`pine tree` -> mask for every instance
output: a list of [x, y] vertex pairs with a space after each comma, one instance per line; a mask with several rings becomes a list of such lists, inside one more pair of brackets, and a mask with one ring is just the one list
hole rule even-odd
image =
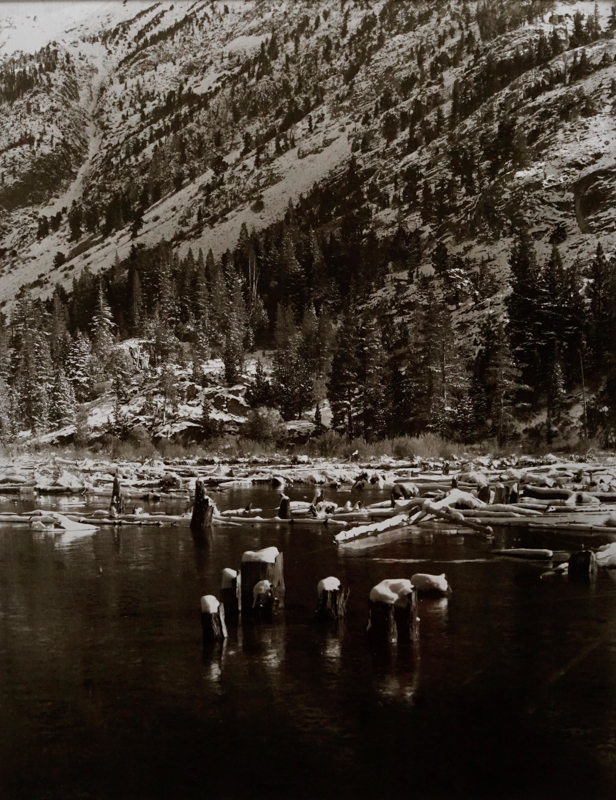
[[383, 347], [381, 329], [375, 316], [366, 316], [363, 321], [359, 330], [358, 343], [358, 382], [360, 389], [358, 404], [360, 408], [360, 419], [361, 431], [364, 437], [368, 441], [379, 438], [384, 434], [386, 425], [384, 379], [386, 357]]
[[251, 408], [257, 408], [271, 405], [273, 401], [273, 395], [271, 383], [267, 378], [263, 364], [259, 358], [256, 363], [254, 378], [247, 388], [245, 396], [248, 403]]
[[76, 403], [72, 384], [68, 379], [63, 368], [58, 366], [55, 370], [54, 380], [50, 395], [50, 421], [60, 427], [70, 424], [74, 422]]
[[112, 349], [114, 342], [114, 333], [115, 325], [111, 310], [105, 298], [103, 290], [102, 283], [99, 283], [99, 287], [97, 307], [91, 323], [92, 337], [92, 347], [93, 353], [99, 360], [104, 369], [110, 358]]
[[77, 329], [74, 338], [70, 344], [66, 361], [66, 375], [72, 386], [76, 400], [81, 403], [91, 399], [92, 385], [92, 373], [91, 368], [92, 350], [90, 340]]
[[520, 371], [515, 366], [506, 330], [502, 320], [489, 318], [482, 327], [479, 351], [476, 361], [476, 375], [480, 376], [485, 398], [485, 408], [488, 418], [488, 426], [497, 439], [499, 446], [504, 445], [514, 432], [515, 424], [515, 397], [519, 387]]
[[359, 432], [358, 418], [361, 412], [360, 399], [361, 389], [358, 378], [359, 366], [357, 353], [358, 349], [359, 331], [356, 310], [352, 309], [346, 311], [336, 335], [330, 378], [327, 386], [330, 405], [332, 413], [332, 424], [333, 428], [352, 437]]

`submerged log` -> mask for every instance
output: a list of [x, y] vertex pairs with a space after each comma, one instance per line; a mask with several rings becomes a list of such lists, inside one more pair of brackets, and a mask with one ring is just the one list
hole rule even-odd
[[211, 642], [227, 638], [228, 633], [226, 628], [224, 606], [212, 595], [206, 595], [201, 598], [201, 619], [204, 645]]
[[228, 619], [236, 619], [239, 615], [240, 607], [239, 588], [241, 583], [241, 579], [237, 571], [229, 568], [225, 568], [222, 573], [221, 588], [221, 600], [225, 610], [225, 617]]
[[195, 487], [195, 498], [190, 526], [191, 530], [196, 533], [201, 532], [211, 527], [214, 510], [214, 506], [210, 499], [205, 492], [205, 487], [203, 481], [197, 480]]
[[341, 587], [339, 579], [333, 577], [329, 577], [320, 581], [317, 587], [318, 599], [317, 608], [315, 612], [316, 619], [335, 619], [344, 617], [346, 612], [346, 605], [350, 590], [346, 588]]
[[247, 551], [242, 555], [241, 572], [241, 609], [242, 615], [250, 615], [257, 606], [253, 606], [255, 598], [253, 592], [256, 585], [262, 581], [270, 581], [274, 601], [273, 608], [280, 608], [284, 607], [284, 597], [285, 591], [283, 561], [283, 554], [278, 551], [276, 547], [270, 547], [257, 551]]
[[552, 550], [546, 549], [518, 548], [510, 548], [508, 549], [495, 549], [490, 552], [495, 555], [502, 555], [534, 560], [551, 560], [554, 554]]
[[590, 580], [595, 578], [597, 574], [597, 560], [594, 552], [587, 550], [571, 553], [569, 559], [568, 574], [571, 580]]

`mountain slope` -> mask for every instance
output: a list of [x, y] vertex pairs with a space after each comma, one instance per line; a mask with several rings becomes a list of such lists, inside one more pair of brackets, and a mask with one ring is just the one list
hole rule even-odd
[[[353, 151], [361, 175], [362, 204], [377, 231], [392, 231], [398, 224], [422, 230], [425, 260], [438, 239], [469, 259], [492, 258], [495, 270], [502, 269], [512, 234], [526, 225], [544, 252], [555, 227], [567, 234], [566, 262], [590, 255], [599, 235], [609, 251], [615, 243], [613, 191], [616, 154], [614, 128], [615, 45], [609, 33], [610, 3], [553, 3], [335, 2], [325, 0], [308, 5], [279, 2], [231, 2], [129, 3], [111, 13], [100, 3], [54, 45], [35, 55], [5, 58], [2, 76], [41, 70], [36, 84], [1, 102], [0, 211], [2, 267], [0, 297], [7, 303], [24, 284], [46, 293], [58, 279], [66, 285], [87, 265], [95, 272], [126, 256], [132, 246], [168, 238], [183, 255], [191, 247], [221, 253], [234, 246], [243, 223], [258, 230], [283, 215], [288, 204], [320, 182], [326, 187], [342, 175]], [[68, 217], [74, 200], [79, 221], [72, 230]]]

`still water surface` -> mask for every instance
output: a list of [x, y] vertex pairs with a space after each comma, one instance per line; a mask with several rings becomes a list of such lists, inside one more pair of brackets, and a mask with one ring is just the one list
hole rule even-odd
[[[70, 541], [17, 529], [0, 528], [0, 798], [32, 800], [246, 798], [386, 798], [393, 793], [427, 800], [446, 799], [616, 798], [616, 585], [604, 572], [594, 586], [542, 579], [539, 565], [489, 557], [490, 544], [477, 535], [454, 536], [423, 531], [380, 547], [334, 548], [331, 528], [217, 528], [210, 537], [197, 542], [184, 527], [110, 527]], [[285, 553], [286, 609], [274, 623], [248, 623], [232, 629], [225, 645], [203, 653], [199, 615], [199, 596], [218, 592], [221, 569], [238, 566], [243, 551], [273, 545]], [[449, 599], [420, 601], [420, 642], [413, 647], [371, 652], [364, 638], [369, 588], [385, 577], [409, 577], [417, 571], [446, 572], [454, 591]], [[345, 624], [317, 624], [313, 618], [318, 580], [331, 574], [352, 588]], [[272, 492], [260, 490], [228, 493], [215, 498], [223, 509], [252, 503], [269, 511], [276, 503]], [[519, 543], [577, 550], [581, 543], [545, 537]], [[510, 530], [498, 539], [498, 545], [514, 541]], [[308, 491], [293, 491], [293, 498], [307, 498]]]

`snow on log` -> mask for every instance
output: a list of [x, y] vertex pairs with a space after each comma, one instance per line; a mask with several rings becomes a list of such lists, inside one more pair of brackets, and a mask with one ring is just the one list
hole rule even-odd
[[320, 597], [323, 592], [328, 591], [334, 591], [340, 588], [340, 581], [337, 577], [330, 577], [320, 580], [317, 586], [318, 597]]
[[441, 509], [447, 507], [474, 508], [480, 508], [486, 504], [470, 493], [459, 489], [452, 489], [445, 497], [438, 501], [430, 503], [430, 510]]
[[279, 552], [275, 546], [271, 546], [257, 551], [245, 551], [242, 556], [241, 563], [256, 562], [270, 564], [274, 564]]
[[605, 568], [616, 568], [616, 543], [611, 543], [599, 547], [595, 555], [598, 566]]
[[376, 534], [399, 527], [407, 525], [409, 519], [407, 514], [400, 514], [393, 517], [386, 519], [381, 522], [356, 527], [349, 530], [340, 532], [334, 536], [334, 542], [338, 544], [361, 537]]
[[411, 584], [418, 589], [419, 594], [430, 594], [439, 595], [448, 594], [451, 590], [445, 574], [436, 575], [420, 573], [411, 576]]

